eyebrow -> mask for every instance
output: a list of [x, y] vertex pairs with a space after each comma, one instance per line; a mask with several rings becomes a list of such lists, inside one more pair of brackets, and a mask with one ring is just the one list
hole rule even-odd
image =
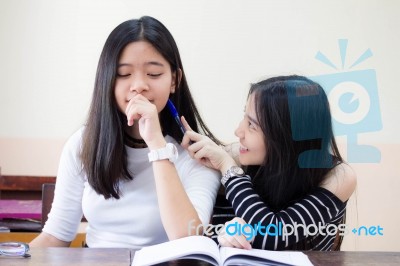
[[[145, 66], [150, 65], [160, 66], [162, 67], [165, 65], [161, 63], [156, 61], [148, 61], [150, 62], [145, 62], [144, 64]], [[126, 63], [120, 63], [119, 65], [118, 63], [118, 68], [121, 67], [128, 66], [132, 66], [132, 64]]]

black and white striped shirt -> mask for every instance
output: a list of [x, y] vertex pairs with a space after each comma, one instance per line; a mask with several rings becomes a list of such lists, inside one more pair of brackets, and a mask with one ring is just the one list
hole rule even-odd
[[[243, 218], [247, 223], [253, 226], [257, 224], [267, 227], [269, 225], [268, 231], [262, 228], [263, 235], [257, 232], [252, 245], [253, 248], [272, 250], [278, 250], [293, 249], [293, 246], [300, 241], [307, 239], [307, 245], [313, 250], [319, 250], [324, 251], [331, 250], [335, 239], [337, 230], [344, 233], [344, 227], [339, 227], [344, 215], [346, 206], [346, 202], [344, 203], [328, 190], [320, 187], [313, 191], [302, 199], [287, 208], [277, 212], [273, 212], [262, 200], [254, 190], [251, 182], [248, 176], [243, 177], [234, 177], [228, 180], [226, 184], [226, 198], [230, 204], [224, 204], [217, 200], [217, 204], [214, 208], [213, 223], [214, 225], [223, 223], [231, 219], [235, 216]], [[275, 231], [275, 227], [283, 229], [285, 227], [289, 230], [297, 226], [296, 234], [284, 234], [282, 230]], [[229, 209], [229, 205], [233, 206], [234, 213]], [[310, 228], [305, 230], [306, 227]]]

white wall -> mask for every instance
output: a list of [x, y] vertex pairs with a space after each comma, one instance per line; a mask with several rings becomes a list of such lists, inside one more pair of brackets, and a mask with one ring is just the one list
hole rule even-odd
[[[268, 76], [294, 73], [310, 76], [339, 73], [349, 71], [349, 65], [369, 48], [374, 55], [351, 70], [375, 69], [383, 129], [376, 132], [359, 134], [359, 143], [370, 144], [380, 149], [382, 159], [377, 164], [353, 163], [359, 178], [357, 194], [350, 202], [348, 224], [352, 226], [368, 226], [379, 225], [384, 228], [384, 236], [348, 236], [343, 247], [348, 250], [400, 250], [398, 241], [400, 234], [396, 227], [400, 222], [399, 208], [394, 204], [399, 201], [400, 173], [396, 156], [400, 146], [399, 123], [395, 123], [400, 110], [398, 103], [400, 93], [398, 86], [400, 52], [400, 2], [394, 0], [358, 1], [244, 1], [117, 1], [79, 0], [61, 1], [39, 0], [32, 1], [14, 0], [0, 0], [0, 166], [3, 175], [56, 175], [59, 156], [65, 140], [84, 122], [90, 100], [98, 58], [105, 40], [113, 28], [123, 21], [145, 15], [155, 16], [168, 27], [178, 43], [188, 80], [201, 112], [210, 127], [222, 141], [235, 141], [233, 131], [241, 118], [249, 84]], [[348, 39], [347, 56], [344, 69], [332, 69], [314, 58], [317, 52], [321, 50], [336, 66], [341, 66], [338, 39]], [[346, 153], [346, 138], [342, 137], [338, 140]]]

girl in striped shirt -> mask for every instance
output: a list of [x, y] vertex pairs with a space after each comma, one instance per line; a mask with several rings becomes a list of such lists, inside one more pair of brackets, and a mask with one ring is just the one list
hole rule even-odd
[[[218, 233], [218, 241], [220, 245], [248, 249], [253, 248], [273, 250], [339, 250], [343, 235], [347, 233], [344, 221], [346, 204], [356, 187], [356, 175], [348, 165], [343, 161], [336, 144], [332, 128], [331, 115], [326, 94], [320, 85], [303, 76], [280, 76], [267, 79], [252, 85], [249, 92], [243, 119], [234, 133], [239, 139], [239, 163], [245, 167], [243, 171], [227, 152], [208, 138], [192, 131], [184, 119], [182, 121], [188, 130], [183, 138], [182, 145], [189, 151], [190, 155], [209, 167], [219, 170], [222, 175], [221, 183], [225, 188], [225, 196], [234, 212], [234, 218], [226, 222], [224, 227]], [[229, 216], [225, 209], [220, 218]]]

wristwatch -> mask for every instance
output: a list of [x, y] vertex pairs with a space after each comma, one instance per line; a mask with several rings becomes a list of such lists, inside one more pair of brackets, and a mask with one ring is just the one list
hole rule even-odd
[[237, 176], [242, 177], [240, 176], [245, 176], [245, 173], [243, 169], [237, 166], [231, 166], [223, 176], [221, 180], [222, 185], [225, 186], [226, 182], [232, 177]]
[[178, 157], [178, 152], [177, 148], [174, 144], [170, 143], [167, 143], [165, 147], [160, 149], [152, 150], [148, 153], [149, 162], [157, 161], [162, 160], [168, 159], [172, 163], [176, 161]]

